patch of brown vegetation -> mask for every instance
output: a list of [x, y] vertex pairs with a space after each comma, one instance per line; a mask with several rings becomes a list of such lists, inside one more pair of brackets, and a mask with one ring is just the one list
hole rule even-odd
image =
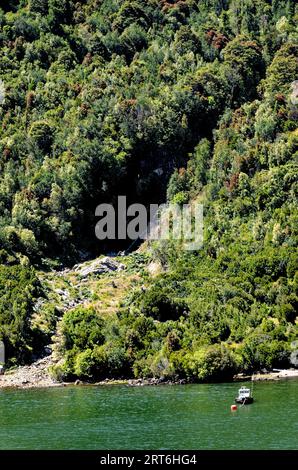
[[229, 41], [227, 37], [224, 35], [223, 34], [211, 29], [212, 30], [207, 31], [206, 36], [206, 37], [208, 44], [212, 45], [215, 49], [220, 50], [221, 50], [226, 46]]

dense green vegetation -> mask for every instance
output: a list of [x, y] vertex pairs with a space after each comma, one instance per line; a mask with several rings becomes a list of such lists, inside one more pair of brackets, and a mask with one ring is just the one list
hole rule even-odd
[[[205, 205], [205, 247], [197, 252], [186, 252], [175, 243], [152, 245], [151, 257], [160, 261], [164, 270], [157, 278], [144, 277], [145, 288], [131, 292], [117, 314], [100, 316], [94, 307], [78, 307], [64, 314], [61, 326], [64, 340], [61, 349], [66, 361], [55, 372], [66, 377], [96, 378], [134, 376], [184, 377], [190, 380], [220, 379], [231, 376], [235, 371], [287, 365], [297, 337], [297, 221], [297, 123], [298, 111], [292, 85], [298, 78], [298, 9], [293, 0], [148, 0], [88, 0], [75, 2], [68, 0], [10, 0], [0, 10], [0, 76], [6, 87], [5, 101], [0, 107], [0, 241], [4, 274], [0, 277], [1, 323], [14, 350], [13, 357], [32, 341], [30, 327], [24, 326], [32, 314], [31, 289], [16, 311], [11, 307], [13, 295], [8, 279], [13, 278], [20, 296], [24, 296], [24, 283], [32, 284], [30, 263], [36, 264], [43, 258], [75, 259], [83, 248], [93, 255], [104, 248], [94, 237], [94, 209], [101, 202], [113, 202], [119, 194], [127, 194], [131, 200], [148, 203], [167, 200], [181, 203], [197, 200]], [[11, 314], [23, 324], [11, 326]], [[23, 266], [8, 266], [12, 257]]]
[[42, 346], [43, 340], [41, 332], [33, 328], [31, 324], [31, 319], [35, 300], [41, 291], [39, 283], [33, 268], [17, 266], [0, 266], [0, 337], [4, 341], [6, 349], [6, 354], [9, 360], [10, 364], [20, 363], [24, 363], [31, 359], [33, 352], [38, 352]]

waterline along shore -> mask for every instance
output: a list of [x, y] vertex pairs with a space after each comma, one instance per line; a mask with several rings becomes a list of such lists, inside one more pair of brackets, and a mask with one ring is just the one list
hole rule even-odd
[[[37, 361], [27, 366], [21, 366], [12, 370], [8, 370], [5, 374], [0, 376], [0, 388], [19, 388], [23, 389], [38, 388], [59, 387], [75, 385], [121, 385], [135, 386], [158, 385], [182, 385], [187, 383], [184, 379], [173, 380], [164, 380], [156, 378], [142, 379], [126, 379], [120, 380], [112, 379], [108, 379], [98, 382], [89, 382], [78, 380], [74, 382], [63, 382], [55, 380], [49, 372], [49, 368], [52, 364], [52, 357], [48, 356]], [[235, 382], [247, 380], [258, 381], [276, 380], [292, 378], [298, 378], [298, 369], [286, 369], [278, 370], [274, 369], [273, 371], [264, 373], [257, 373], [252, 375], [236, 374], [233, 379]]]

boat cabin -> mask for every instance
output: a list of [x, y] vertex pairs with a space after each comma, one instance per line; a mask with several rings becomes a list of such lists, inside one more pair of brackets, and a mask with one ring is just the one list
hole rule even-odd
[[238, 392], [239, 399], [240, 398], [249, 398], [250, 396], [250, 389], [245, 387], [241, 387]]
[[242, 386], [238, 391], [238, 395], [235, 399], [235, 400], [237, 403], [248, 404], [253, 402], [253, 397], [252, 399], [251, 391], [249, 388]]

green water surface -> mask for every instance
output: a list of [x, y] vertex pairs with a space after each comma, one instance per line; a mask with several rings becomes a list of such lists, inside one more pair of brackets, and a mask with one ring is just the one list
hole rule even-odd
[[284, 380], [286, 381], [257, 383], [254, 386], [255, 404], [241, 407], [234, 413], [229, 410], [240, 384], [209, 384], [178, 386], [137, 387], [119, 386], [85, 386], [28, 390], [0, 390], [0, 449], [151, 449], [166, 449], [170, 450], [191, 449], [298, 449], [298, 379]]

